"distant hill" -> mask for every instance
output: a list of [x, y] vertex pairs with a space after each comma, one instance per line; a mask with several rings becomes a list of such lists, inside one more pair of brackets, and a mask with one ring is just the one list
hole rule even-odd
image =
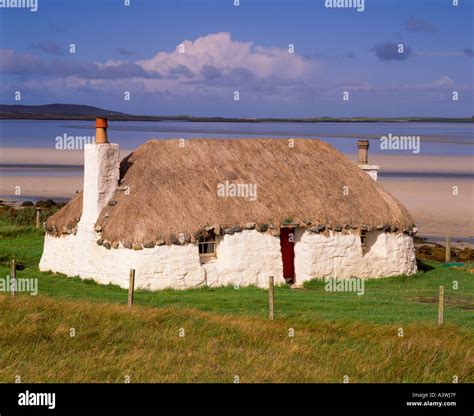
[[356, 117], [336, 118], [327, 116], [310, 118], [247, 118], [215, 117], [198, 117], [185, 115], [171, 116], [163, 116], [135, 115], [114, 111], [104, 109], [92, 106], [71, 104], [24, 105], [10, 105], [0, 104], [0, 119], [24, 119], [47, 120], [92, 120], [99, 116], [106, 117], [111, 120], [132, 121], [151, 121], [174, 120], [198, 122], [287, 122], [315, 123], [332, 122], [416, 122], [473, 122], [473, 117], [458, 118], [436, 117]]
[[114, 116], [112, 115], [120, 116], [124, 116], [127, 114], [119, 112], [103, 109], [97, 107], [84, 105], [66, 104], [29, 105], [0, 105], [0, 113], [6, 113], [22, 115], [40, 115], [44, 116], [48, 115], [75, 116]]

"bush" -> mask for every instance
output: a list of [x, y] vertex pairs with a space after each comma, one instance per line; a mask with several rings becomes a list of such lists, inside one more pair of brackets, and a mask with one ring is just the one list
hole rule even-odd
[[[0, 219], [3, 223], [7, 225], [24, 226], [35, 226], [36, 222], [36, 208], [32, 206], [27, 206], [19, 208], [4, 205], [0, 207]], [[43, 208], [40, 212], [40, 219], [41, 223], [45, 221], [49, 217], [59, 210], [65, 204], [56, 204], [48, 208]]]

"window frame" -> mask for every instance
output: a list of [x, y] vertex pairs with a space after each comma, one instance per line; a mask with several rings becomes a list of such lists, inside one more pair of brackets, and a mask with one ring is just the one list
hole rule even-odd
[[364, 255], [369, 251], [368, 240], [368, 231], [364, 230], [361, 230], [360, 233], [360, 237], [362, 253]]
[[[201, 261], [211, 260], [217, 258], [217, 239], [215, 234], [213, 231], [209, 231], [207, 236], [205, 237], [201, 237], [204, 240], [200, 241], [200, 237], [197, 241], [198, 247], [198, 251]], [[205, 245], [211, 245], [212, 247], [212, 252], [202, 252], [201, 254], [201, 247]]]

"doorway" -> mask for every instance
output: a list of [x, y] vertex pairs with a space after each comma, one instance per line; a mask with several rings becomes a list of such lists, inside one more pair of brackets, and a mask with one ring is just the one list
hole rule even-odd
[[280, 233], [280, 237], [281, 251], [283, 266], [283, 276], [286, 282], [291, 284], [295, 283], [295, 279], [294, 260], [295, 256], [294, 249], [294, 242], [295, 238], [294, 229], [288, 228], [281, 228]]

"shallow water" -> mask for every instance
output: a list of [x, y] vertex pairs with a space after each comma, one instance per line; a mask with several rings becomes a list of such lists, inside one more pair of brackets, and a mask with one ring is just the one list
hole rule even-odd
[[[413, 154], [413, 150], [384, 150], [380, 148], [380, 136], [399, 135], [420, 136], [421, 142], [420, 155], [474, 155], [473, 125], [469, 123], [301, 123], [242, 123], [165, 121], [161, 122], [111, 121], [109, 131], [111, 141], [120, 144], [122, 148], [133, 149], [150, 139], [207, 137], [211, 138], [266, 137], [294, 137], [319, 138], [325, 140], [344, 153], [356, 153], [356, 140], [366, 138], [371, 140], [371, 152], [390, 154]], [[57, 136], [94, 136], [94, 121], [20, 120], [0, 120], [0, 147], [30, 147], [55, 148]]]

